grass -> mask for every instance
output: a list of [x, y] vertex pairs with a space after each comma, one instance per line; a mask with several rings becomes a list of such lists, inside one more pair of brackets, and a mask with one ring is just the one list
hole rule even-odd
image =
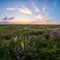
[[1, 24], [0, 29], [0, 60], [60, 60], [60, 25], [4, 25], [2, 26]]

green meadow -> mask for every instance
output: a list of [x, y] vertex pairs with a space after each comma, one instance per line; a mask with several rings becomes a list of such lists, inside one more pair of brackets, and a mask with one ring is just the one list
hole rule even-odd
[[60, 25], [1, 25], [0, 28], [0, 60], [60, 60]]

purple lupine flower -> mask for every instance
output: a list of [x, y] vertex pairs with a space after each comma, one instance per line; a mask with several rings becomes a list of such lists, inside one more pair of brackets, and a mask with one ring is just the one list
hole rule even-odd
[[37, 38], [37, 36], [35, 35], [31, 35], [30, 34], [29, 39], [33, 38]]
[[30, 40], [32, 37], [32, 35], [30, 35], [29, 38]]
[[53, 32], [52, 31], [51, 36], [54, 40], [56, 38], [56, 34], [57, 33]]
[[37, 38], [37, 36], [35, 35], [32, 36], [35, 38]]
[[59, 30], [57, 34], [58, 34], [59, 37], [60, 35], [60, 31]]
[[16, 47], [14, 47], [13, 50], [16, 51]]
[[56, 34], [51, 34], [51, 36], [54, 40], [56, 38], [55, 35]]
[[[60, 32], [58, 28], [54, 29], [52, 31], [52, 38], [54, 38], [60, 37]], [[55, 34], [55, 37], [54, 36]]]
[[2, 34], [3, 37], [5, 34], [5, 32], [0, 33]]
[[15, 57], [18, 59], [20, 59], [20, 56], [18, 55]]

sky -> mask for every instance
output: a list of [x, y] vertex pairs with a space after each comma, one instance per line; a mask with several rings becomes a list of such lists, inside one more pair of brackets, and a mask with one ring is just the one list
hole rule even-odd
[[0, 24], [60, 24], [60, 0], [0, 0]]

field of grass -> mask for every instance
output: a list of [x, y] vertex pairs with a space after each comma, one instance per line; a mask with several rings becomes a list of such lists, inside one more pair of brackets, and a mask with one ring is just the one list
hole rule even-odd
[[60, 60], [60, 25], [6, 25], [4, 26], [0, 26], [0, 60]]

